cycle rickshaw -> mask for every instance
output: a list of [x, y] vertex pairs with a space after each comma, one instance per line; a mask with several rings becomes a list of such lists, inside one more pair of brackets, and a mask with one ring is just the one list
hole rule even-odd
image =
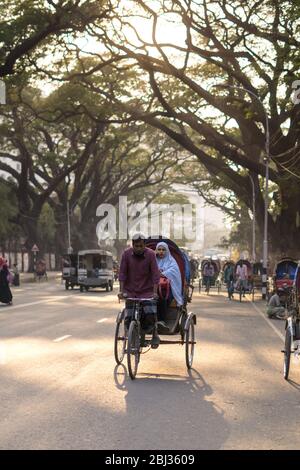
[[280, 303], [287, 309], [290, 301], [290, 294], [293, 287], [295, 275], [297, 268], [297, 262], [293, 259], [289, 257], [284, 257], [279, 260], [275, 265], [274, 272], [272, 278], [272, 290], [277, 292], [280, 298]]
[[[284, 355], [284, 365], [283, 369], [284, 377], [287, 381], [289, 374], [291, 353], [294, 353], [295, 358], [299, 360], [300, 352], [300, 311], [299, 307], [300, 293], [300, 261], [296, 267], [292, 284], [286, 285], [278, 289], [284, 289], [286, 292], [286, 303], [287, 317], [285, 325], [285, 347], [283, 351]], [[295, 267], [291, 264], [289, 259], [289, 266]]]
[[244, 294], [251, 294], [253, 291], [253, 284], [252, 275], [253, 271], [252, 270], [252, 266], [249, 260], [244, 260], [244, 259], [238, 261], [235, 266], [235, 278], [236, 276], [237, 268], [241, 261], [247, 266], [247, 279], [246, 286], [243, 286], [242, 283], [237, 280], [236, 281], [234, 285], [234, 293], [240, 294], [239, 295], [239, 301], [242, 302], [243, 293]]
[[[221, 286], [220, 273], [221, 269], [221, 265], [219, 260], [204, 259], [201, 263], [201, 276], [199, 279], [199, 293], [201, 292], [201, 288], [204, 287], [208, 295], [211, 287], [216, 287], [218, 292], [220, 294]], [[211, 275], [209, 282], [205, 279], [205, 277], [204, 273], [205, 267], [210, 263], [211, 263], [213, 267], [214, 273], [212, 277]]]
[[276, 289], [287, 287], [291, 287], [293, 284], [297, 267], [298, 265], [296, 261], [289, 257], [286, 257], [279, 260], [276, 265], [274, 274], [273, 279], [273, 284]]
[[43, 279], [47, 281], [48, 279], [46, 267], [46, 262], [42, 259], [38, 261], [37, 262], [35, 270], [35, 280], [39, 282]]
[[[172, 240], [161, 238], [151, 238], [146, 241], [146, 246], [151, 249], [155, 250], [157, 243], [162, 241], [168, 244], [171, 253], [178, 265], [180, 272], [182, 281], [184, 302], [183, 306], [178, 307], [174, 298], [168, 305], [165, 320], [165, 326], [156, 323], [155, 327], [159, 336], [175, 337], [180, 336], [176, 339], [160, 339], [160, 345], [167, 344], [177, 344], [185, 346], [185, 361], [188, 369], [192, 368], [194, 353], [196, 316], [193, 312], [189, 312], [187, 308], [187, 303], [191, 302], [192, 298], [193, 288], [190, 284], [190, 264], [187, 256]], [[121, 364], [126, 354], [128, 370], [131, 379], [135, 379], [140, 361], [141, 355], [147, 353], [151, 348], [151, 339], [148, 338], [154, 332], [143, 331], [141, 326], [142, 306], [142, 301], [147, 299], [127, 299], [133, 301], [133, 315], [127, 332], [125, 325], [125, 308], [117, 315], [114, 346], [114, 353], [117, 364]], [[142, 334], [146, 335], [143, 343], [141, 345], [141, 338]]]

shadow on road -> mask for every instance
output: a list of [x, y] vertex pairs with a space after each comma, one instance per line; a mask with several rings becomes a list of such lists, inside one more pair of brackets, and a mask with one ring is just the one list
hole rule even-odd
[[[132, 432], [131, 436], [136, 438], [144, 436], [144, 449], [219, 449], [227, 438], [230, 432], [228, 424], [225, 420], [223, 411], [215, 406], [214, 402], [207, 399], [213, 392], [210, 386], [196, 369], [192, 369], [185, 375], [159, 374], [140, 373], [134, 381], [130, 380], [125, 365], [115, 367], [114, 378], [117, 388], [125, 392], [126, 410], [125, 418], [128, 429]], [[130, 441], [130, 431], [129, 436], [125, 436], [121, 448], [126, 449], [128, 445], [133, 449], [135, 444]]]

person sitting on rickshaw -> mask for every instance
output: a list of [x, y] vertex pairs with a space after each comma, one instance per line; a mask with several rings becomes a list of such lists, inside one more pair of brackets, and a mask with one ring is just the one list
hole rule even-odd
[[204, 279], [204, 284], [206, 288], [205, 291], [207, 292], [209, 289], [209, 285], [210, 287], [213, 283], [213, 279], [215, 272], [214, 266], [213, 265], [211, 261], [209, 261], [209, 262], [205, 264], [203, 273]]
[[[123, 252], [121, 260], [119, 273], [120, 291], [118, 295], [119, 299], [125, 299], [127, 297], [143, 299], [150, 299], [142, 301], [143, 313], [141, 322], [144, 332], [141, 339], [141, 346], [145, 341], [145, 332], [152, 332], [151, 348], [156, 349], [159, 345], [160, 339], [157, 333], [156, 320], [157, 312], [158, 286], [160, 275], [158, 268], [154, 251], [145, 246], [145, 237], [141, 234], [135, 234], [132, 239], [132, 246]], [[133, 314], [133, 304], [131, 300], [126, 300], [125, 326], [128, 330]]]
[[[171, 254], [168, 244], [164, 242], [159, 242], [156, 247], [156, 258], [160, 275], [163, 283], [166, 278], [169, 282], [170, 290], [169, 294], [171, 294], [176, 301], [178, 307], [183, 306], [182, 285], [181, 274], [177, 263], [175, 259]], [[159, 323], [166, 327], [164, 321], [166, 317], [167, 307], [172, 299], [170, 295], [165, 297], [161, 292], [160, 299], [158, 305], [158, 315]]]

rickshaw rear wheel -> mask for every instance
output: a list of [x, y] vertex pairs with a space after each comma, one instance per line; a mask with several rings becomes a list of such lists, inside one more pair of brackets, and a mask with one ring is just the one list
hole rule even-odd
[[124, 319], [117, 323], [115, 334], [114, 353], [116, 362], [118, 365], [121, 364], [124, 358], [126, 346], [126, 339], [125, 326]]
[[65, 283], [65, 289], [68, 290], [69, 288], [69, 284], [67, 280]]
[[195, 330], [194, 325], [193, 317], [191, 317], [188, 327], [185, 334], [185, 351], [186, 365], [188, 369], [191, 369], [192, 367], [194, 355]]
[[134, 380], [136, 376], [138, 368], [138, 365], [140, 357], [140, 341], [137, 322], [131, 321], [128, 334], [127, 347], [127, 357], [128, 371], [131, 379]]
[[287, 326], [286, 330], [285, 339], [284, 364], [284, 377], [287, 381], [289, 374], [290, 365], [291, 347], [291, 335], [289, 330]]

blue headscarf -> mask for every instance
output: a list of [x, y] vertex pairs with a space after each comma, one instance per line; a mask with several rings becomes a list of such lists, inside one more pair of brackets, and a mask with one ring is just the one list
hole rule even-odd
[[165, 256], [162, 258], [157, 257], [158, 267], [164, 276], [165, 276], [170, 280], [171, 288], [172, 293], [179, 307], [183, 305], [182, 286], [181, 274], [177, 263], [175, 259], [171, 254], [168, 245], [164, 242], [159, 242], [156, 247], [157, 248], [161, 247], [165, 248], [166, 252]]

